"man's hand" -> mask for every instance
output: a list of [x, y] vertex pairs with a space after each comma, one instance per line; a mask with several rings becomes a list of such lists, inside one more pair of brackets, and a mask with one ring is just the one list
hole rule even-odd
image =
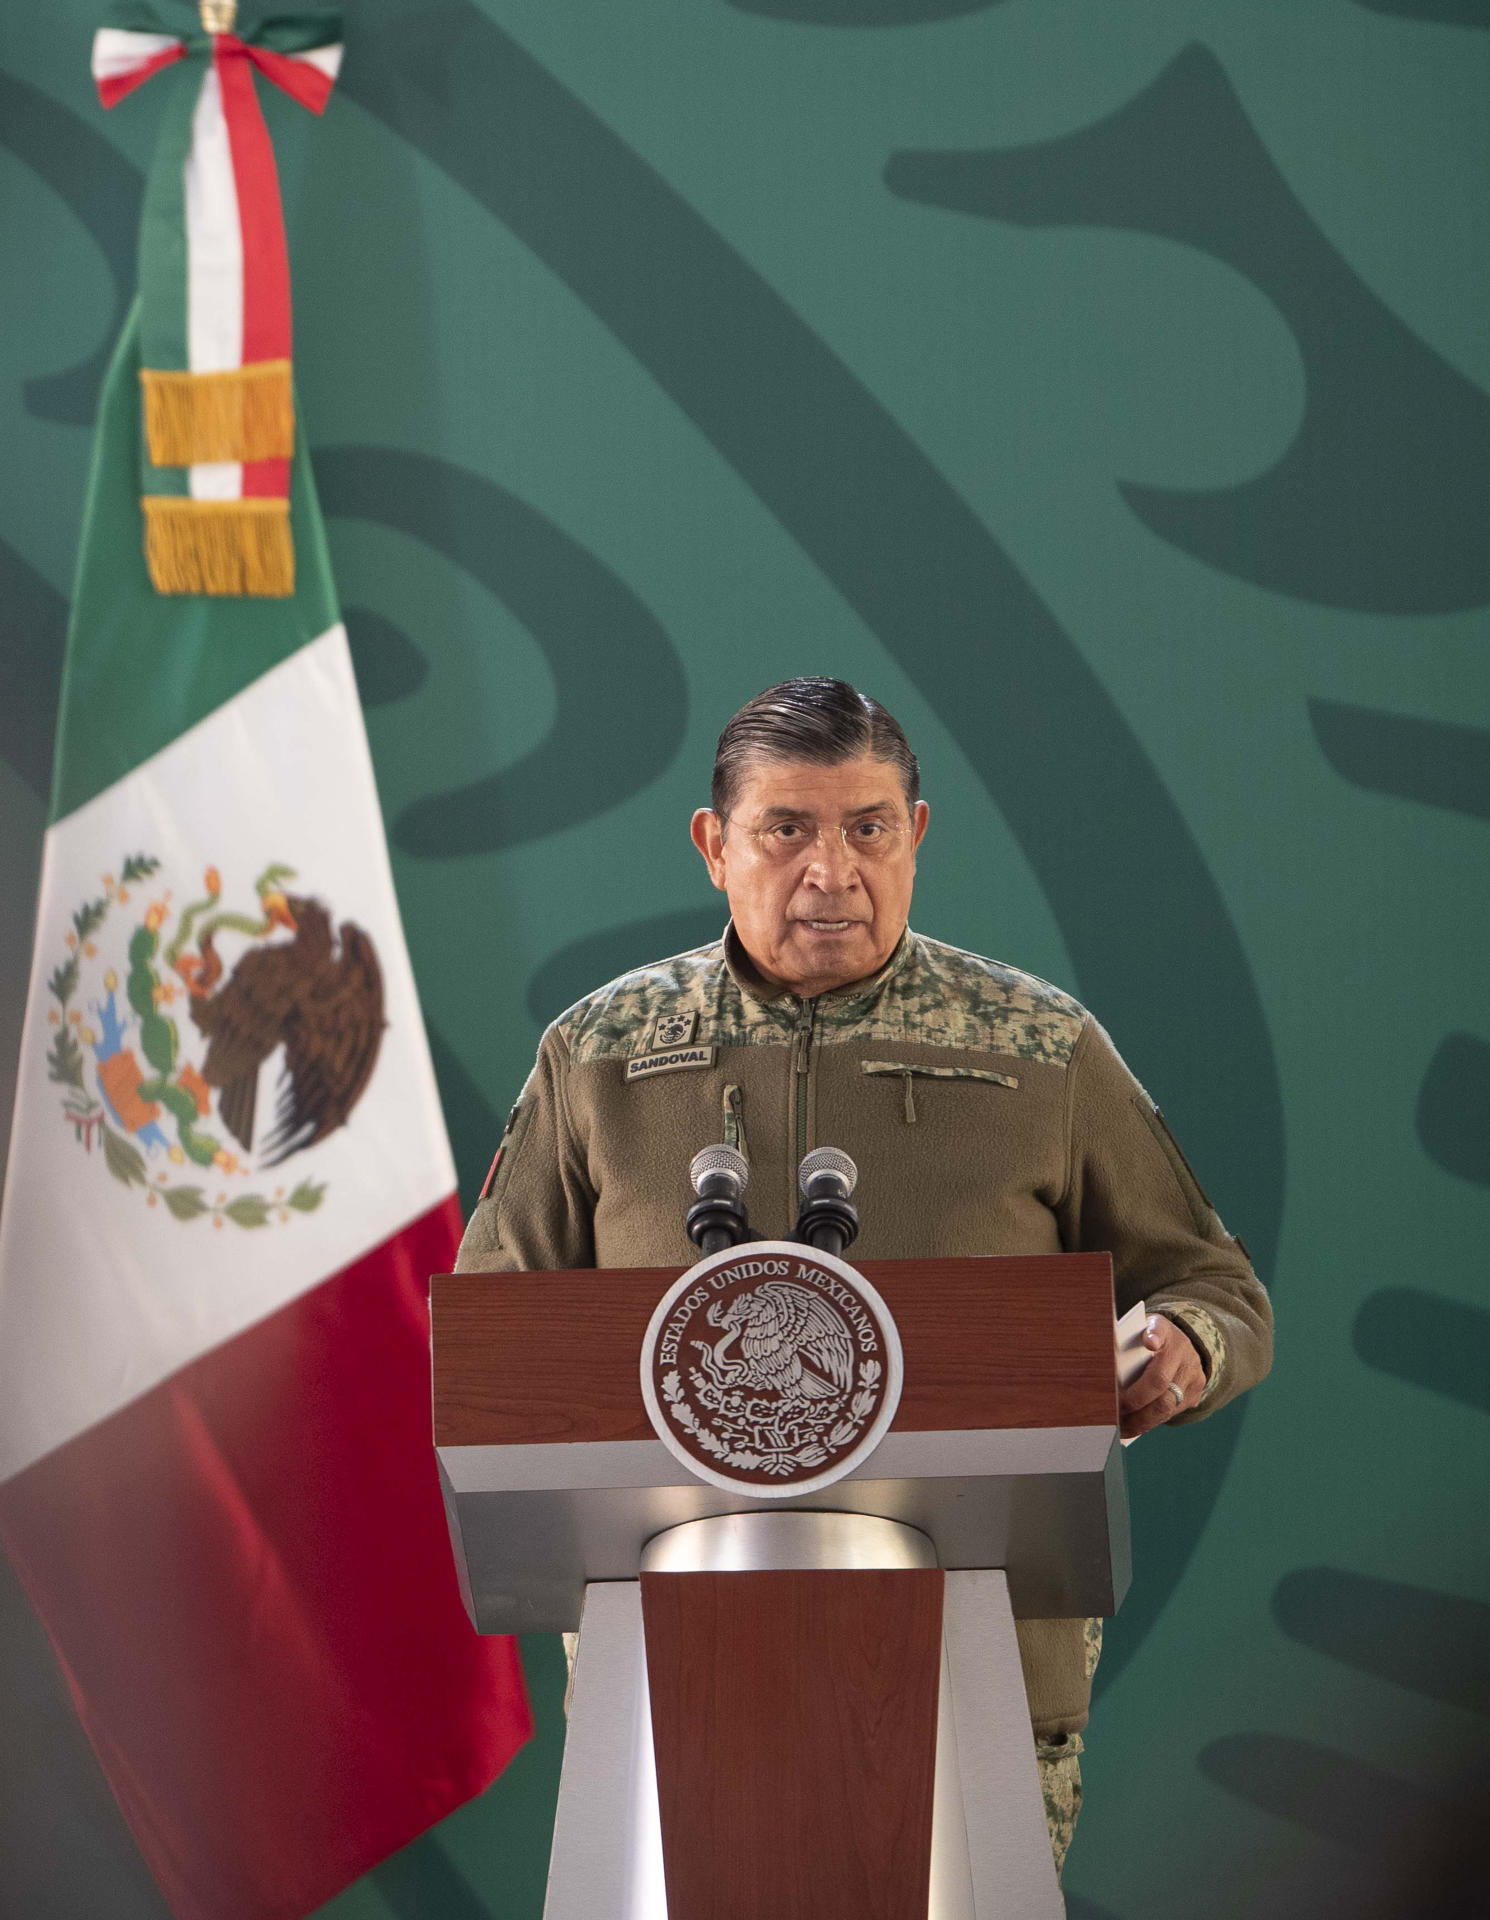
[[1141, 1340], [1154, 1356], [1132, 1382], [1119, 1392], [1120, 1430], [1124, 1438], [1137, 1437], [1197, 1404], [1206, 1386], [1205, 1371], [1194, 1345], [1178, 1324], [1156, 1313], [1148, 1318]]

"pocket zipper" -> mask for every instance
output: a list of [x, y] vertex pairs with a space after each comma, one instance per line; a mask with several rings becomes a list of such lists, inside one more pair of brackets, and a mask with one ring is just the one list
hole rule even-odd
[[748, 1160], [749, 1156], [746, 1137], [743, 1107], [743, 1089], [735, 1084], [725, 1085], [723, 1096], [723, 1143], [733, 1148]]
[[914, 1078], [982, 1081], [1017, 1091], [1020, 1082], [1016, 1077], [993, 1070], [970, 1067], [945, 1067], [877, 1060], [861, 1062], [861, 1071], [868, 1076], [903, 1076], [905, 1093], [904, 1116], [907, 1124], [915, 1124], [917, 1119], [913, 1089]]

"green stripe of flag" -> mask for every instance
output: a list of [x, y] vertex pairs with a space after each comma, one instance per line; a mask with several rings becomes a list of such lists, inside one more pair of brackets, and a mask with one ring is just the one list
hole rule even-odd
[[157, 595], [145, 567], [140, 490], [142, 424], [138, 306], [130, 315], [105, 381], [92, 460], [67, 644], [50, 815], [54, 823], [90, 800], [339, 619], [324, 531], [302, 435], [298, 435], [291, 476], [291, 523], [296, 555], [296, 592], [288, 599]]
[[188, 366], [187, 311], [187, 249], [185, 219], [184, 169], [191, 149], [194, 115], [211, 57], [206, 43], [190, 48], [184, 60], [156, 76], [147, 84], [150, 90], [159, 89], [166, 96], [153, 164], [149, 170], [138, 240], [138, 284], [141, 309], [141, 349], [145, 367], [164, 370], [185, 370]]

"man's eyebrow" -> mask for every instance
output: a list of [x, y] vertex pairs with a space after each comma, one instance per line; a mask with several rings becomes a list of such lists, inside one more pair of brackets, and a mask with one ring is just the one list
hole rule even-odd
[[[811, 810], [778, 805], [764, 810], [759, 817], [761, 824], [785, 820], [807, 820], [815, 818]], [[894, 802], [888, 799], [881, 799], [848, 811], [842, 817], [849, 820], [856, 819], [872, 814], [895, 810]]]

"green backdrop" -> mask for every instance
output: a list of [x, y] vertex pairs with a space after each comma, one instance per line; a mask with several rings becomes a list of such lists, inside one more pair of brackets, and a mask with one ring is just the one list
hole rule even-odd
[[[1068, 1889], [1073, 1920], [1468, 1914], [1486, 1885], [1490, 1608], [1484, 1508], [1490, 1453], [1490, 1012], [1486, 1006], [1490, 545], [1490, 3], [1454, 0], [352, 0], [344, 73], [321, 125], [266, 88], [293, 241], [299, 387], [366, 709], [403, 911], [468, 1202], [547, 1018], [608, 975], [717, 932], [721, 910], [684, 835], [723, 719], [761, 686], [795, 672], [842, 673], [885, 700], [911, 733], [933, 809], [914, 915], [925, 931], [1043, 973], [1093, 1006], [1156, 1097], [1276, 1296], [1279, 1360], [1266, 1386], [1200, 1429], [1155, 1435], [1130, 1456], [1138, 1574], [1104, 1656]], [[0, 24], [0, 882], [0, 1076], [14, 1072], [66, 607], [98, 381], [132, 287], [135, 217], [160, 108], [149, 87], [105, 118], [86, 75], [98, 0], [9, 1]], [[70, 1716], [40, 1633], [8, 1577], [0, 1589], [0, 1913], [160, 1920], [164, 1912]], [[493, 1789], [331, 1903], [333, 1920], [538, 1920], [562, 1733], [558, 1642], [526, 1643], [540, 1736]]]

